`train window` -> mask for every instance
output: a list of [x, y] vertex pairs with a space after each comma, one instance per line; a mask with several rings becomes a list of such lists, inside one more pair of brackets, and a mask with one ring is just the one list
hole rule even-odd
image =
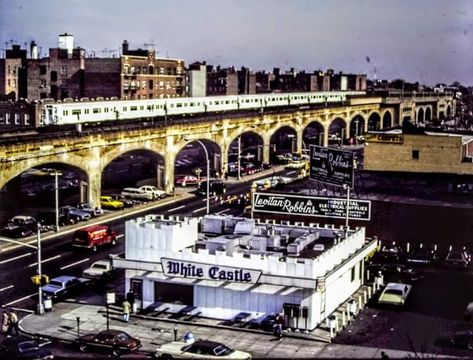
[[215, 105], [219, 105], [221, 103], [219, 101], [215, 101]]
[[89, 114], [89, 109], [84, 109], [84, 113], [87, 114]]
[[123, 111], [127, 111], [127, 107], [123, 107]]
[[173, 102], [172, 104], [171, 102], [170, 107], [173, 108], [174, 106]]
[[93, 108], [93, 113], [95, 114], [96, 113], [100, 113], [100, 109], [98, 108]]
[[140, 106], [140, 110], [144, 110], [144, 106]]
[[227, 100], [226, 99], [225, 104], [229, 104], [231, 102]]
[[77, 116], [81, 114], [81, 110], [79, 109], [74, 109], [76, 110], [72, 110], [71, 113], [72, 115], [76, 115]]
[[105, 109], [104, 107], [104, 112], [107, 113], [109, 112], [109, 108], [107, 106]]
[[68, 115], [68, 111], [66, 110], [63, 111], [63, 116], [67, 116]]
[[137, 110], [137, 106], [131, 106], [130, 109], [130, 111], [136, 111]]
[[182, 107], [183, 104], [181, 103], [177, 103], [176, 106], [177, 107], [179, 108]]
[[195, 105], [194, 104], [192, 101], [190, 104], [191, 107]]

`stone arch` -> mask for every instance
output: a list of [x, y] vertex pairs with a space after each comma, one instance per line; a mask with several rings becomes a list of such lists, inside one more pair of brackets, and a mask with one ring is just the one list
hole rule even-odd
[[331, 141], [333, 145], [334, 144], [341, 145], [346, 138], [348, 134], [346, 134], [347, 128], [348, 123], [346, 119], [341, 116], [334, 116], [329, 123], [328, 134], [329, 146]]
[[[277, 151], [281, 149], [285, 151], [293, 152], [297, 151], [297, 129], [289, 124], [282, 124], [268, 133], [270, 153], [270, 157], [274, 158], [277, 154]], [[287, 133], [285, 134], [281, 131], [285, 128], [287, 128]]]
[[446, 117], [448, 118], [452, 116], [451, 110], [451, 106], [449, 103], [446, 108]]
[[427, 106], [425, 110], [425, 121], [431, 121], [432, 119], [432, 111], [431, 106]]
[[419, 107], [417, 111], [417, 122], [419, 123], [423, 123], [425, 119], [424, 111], [423, 107]]
[[[199, 152], [205, 152], [202, 145], [198, 141], [202, 142], [208, 154], [210, 163], [210, 170], [211, 176], [215, 176], [220, 177], [220, 175], [223, 175], [223, 156], [224, 158], [222, 147], [219, 143], [212, 138], [209, 133], [209, 136], [204, 136], [200, 137], [190, 138], [187, 141], [183, 139], [175, 143], [174, 150], [173, 154], [168, 154], [168, 161], [172, 162], [169, 164], [167, 168], [172, 165], [173, 176], [172, 177], [174, 180], [175, 164], [178, 156], [189, 144], [196, 143], [195, 147], [197, 148]], [[169, 178], [169, 175], [166, 176]]]
[[367, 124], [368, 131], [373, 131], [380, 130], [381, 128], [381, 118], [379, 113], [375, 111], [374, 111], [369, 114]]
[[382, 116], [382, 127], [383, 129], [392, 127], [393, 125], [393, 118], [391, 110], [385, 110]]
[[[134, 146], [124, 149], [120, 147], [116, 147], [102, 156], [103, 161], [101, 163], [100, 172], [102, 173], [108, 165], [118, 158], [118, 157], [130, 152], [137, 151], [144, 151], [152, 153], [165, 159], [165, 157], [159, 150], [155, 150], [148, 147], [143, 146], [142, 144], [137, 143]], [[163, 153], [165, 152], [161, 150]]]
[[350, 122], [350, 132], [349, 134], [350, 138], [354, 138], [354, 137], [363, 135], [364, 133], [366, 119], [362, 113], [355, 113], [351, 118], [349, 124]]
[[[305, 125], [302, 132], [302, 137], [303, 143], [307, 146], [312, 145], [316, 145], [323, 146], [323, 139], [325, 128], [321, 120], [316, 119], [308, 122]], [[315, 131], [311, 130], [315, 128]]]

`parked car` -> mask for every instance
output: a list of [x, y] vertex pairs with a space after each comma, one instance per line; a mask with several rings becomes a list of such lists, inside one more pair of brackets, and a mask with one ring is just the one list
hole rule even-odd
[[391, 245], [383, 245], [378, 253], [375, 254], [374, 259], [374, 260], [378, 260], [380, 262], [385, 263], [399, 263], [404, 261], [405, 259], [405, 254], [403, 248], [399, 246], [394, 244], [389, 244]]
[[414, 248], [407, 256], [407, 263], [414, 265], [427, 265], [435, 263], [437, 260], [437, 254], [435, 250], [433, 249], [431, 250], [425, 247], [419, 247], [421, 246]]
[[125, 208], [133, 207], [134, 206], [142, 203], [141, 201], [128, 198], [123, 195], [119, 194], [110, 194], [112, 195], [108, 195], [114, 200], [116, 200], [122, 202]]
[[[52, 211], [48, 211], [39, 213], [36, 218], [40, 223], [44, 226], [54, 227], [56, 224], [56, 211], [54, 210]], [[61, 213], [59, 211], [58, 216], [58, 221], [60, 226], [63, 226], [73, 224], [77, 222], [76, 218], [75, 217], [71, 217], [67, 214]]]
[[175, 182], [177, 184], [175, 185], [186, 187], [184, 186], [193, 185], [198, 185], [201, 181], [205, 181], [207, 179], [204, 177], [199, 177], [191, 175], [187, 175], [185, 176], [181, 176], [177, 178]]
[[113, 272], [112, 261], [109, 259], [102, 259], [104, 260], [99, 260], [95, 262], [88, 268], [83, 271], [82, 276], [85, 278], [97, 280], [98, 279], [103, 279], [109, 277], [112, 273]]
[[67, 205], [69, 206], [64, 206], [59, 209], [59, 214], [66, 216], [70, 221], [70, 222], [85, 221], [86, 221], [91, 219], [91, 215], [87, 212], [79, 209], [75, 207], [71, 206]]
[[384, 282], [393, 282], [410, 283], [414, 282], [420, 278], [420, 274], [413, 269], [403, 264], [370, 264], [365, 267], [370, 273], [370, 280], [377, 276], [380, 271], [383, 276]]
[[451, 250], [447, 255], [444, 261], [444, 265], [449, 268], [464, 269], [468, 268], [469, 265], [471, 261], [472, 256], [471, 255], [467, 250]]
[[95, 252], [99, 246], [103, 246], [109, 244], [113, 246], [116, 242], [117, 233], [111, 229], [108, 225], [95, 225], [87, 227], [75, 231], [73, 236], [72, 245], [76, 247], [80, 247], [84, 248], [91, 249]]
[[150, 201], [154, 199], [154, 195], [152, 193], [146, 192], [138, 188], [134, 188], [128, 187], [129, 188], [124, 188], [121, 193], [121, 195], [134, 200], [146, 201]]
[[123, 331], [109, 329], [111, 330], [104, 330], [97, 333], [86, 334], [76, 339], [76, 342], [81, 352], [85, 352], [91, 350], [107, 350], [115, 356], [119, 356], [124, 353], [132, 352], [138, 349], [142, 346], [140, 341]]
[[262, 317], [263, 318], [254, 319], [250, 320], [250, 326], [254, 328], [258, 328], [264, 331], [268, 331], [272, 332], [276, 323], [276, 319], [277, 315], [273, 314], [269, 314]]
[[184, 358], [207, 359], [252, 359], [252, 354], [238, 350], [234, 350], [221, 343], [207, 340], [198, 340], [191, 344], [183, 342], [176, 341], [161, 345], [155, 350], [154, 357], [161, 359]]
[[100, 199], [100, 203], [102, 208], [109, 209], [113, 209], [117, 210], [125, 208], [123, 207], [125, 206], [123, 201], [114, 199], [110, 196], [101, 196]]
[[470, 302], [467, 306], [465, 311], [465, 315], [464, 316], [466, 321], [470, 322], [473, 321], [473, 302]]
[[155, 199], [160, 199], [166, 197], [167, 193], [163, 190], [161, 190], [154, 186], [147, 185], [139, 187], [139, 189], [147, 193], [148, 193], [152, 194], [154, 200]]
[[19, 359], [26, 360], [45, 360], [54, 359], [54, 357], [50, 351], [41, 347], [35, 340], [25, 336], [21, 335], [16, 337], [8, 337], [4, 338], [0, 345], [0, 359], [11, 360]]
[[9, 237], [16, 238], [28, 236], [32, 234], [37, 232], [38, 226], [37, 220], [31, 216], [19, 215], [12, 218], [8, 221], [7, 225], [3, 227], [2, 231], [2, 235]]
[[393, 305], [400, 306], [405, 304], [408, 296], [413, 286], [407, 284], [401, 283], [388, 283], [380, 295], [378, 299], [378, 303], [381, 304]]
[[[221, 180], [216, 179], [214, 180], [210, 180], [209, 187], [209, 191], [212, 196], [216, 195], [220, 195], [226, 193], [226, 187], [225, 183]], [[199, 184], [197, 191], [198, 195], [204, 195], [204, 197], [207, 193], [207, 181], [204, 181]]]
[[473, 330], [466, 330], [464, 331], [460, 331], [455, 333], [450, 341], [451, 341], [452, 345], [464, 348], [466, 348], [469, 350], [473, 350]]
[[58, 300], [66, 295], [74, 293], [80, 290], [89, 280], [83, 278], [79, 278], [74, 276], [64, 275], [52, 278], [47, 285], [42, 286], [42, 293], [45, 298], [49, 297], [54, 300]]
[[103, 215], [103, 210], [99, 208], [93, 208], [90, 204], [86, 203], [81, 203], [76, 205], [77, 208], [86, 212], [90, 214], [92, 218], [93, 217], [96, 217], [102, 215]]

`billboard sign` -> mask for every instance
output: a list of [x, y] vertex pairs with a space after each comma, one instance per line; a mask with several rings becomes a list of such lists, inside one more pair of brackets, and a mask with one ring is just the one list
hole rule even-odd
[[352, 188], [354, 179], [353, 173], [354, 165], [354, 156], [352, 152], [313, 145], [311, 145], [310, 164], [310, 179], [334, 185], [342, 186], [346, 184]]
[[[317, 197], [308, 196], [270, 193], [261, 193], [255, 192], [253, 195], [253, 212], [258, 212], [265, 213], [319, 217], [346, 218], [346, 198], [339, 198]], [[349, 219], [356, 220], [370, 220], [371, 204], [370, 200], [356, 200], [350, 199]]]

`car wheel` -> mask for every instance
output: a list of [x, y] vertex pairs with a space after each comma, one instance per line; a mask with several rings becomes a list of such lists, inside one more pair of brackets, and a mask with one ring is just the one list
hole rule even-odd
[[121, 355], [121, 351], [119, 349], [115, 348], [112, 350], [112, 355], [117, 357]]
[[158, 359], [165, 360], [172, 360], [173, 358], [174, 357], [169, 354], [162, 354], [162, 355], [158, 357]]
[[86, 352], [88, 347], [87, 346], [86, 344], [82, 343], [80, 345], [79, 343], [79, 348], [81, 352]]
[[473, 350], [473, 342], [470, 341], [467, 345], [467, 349], [469, 350]]

